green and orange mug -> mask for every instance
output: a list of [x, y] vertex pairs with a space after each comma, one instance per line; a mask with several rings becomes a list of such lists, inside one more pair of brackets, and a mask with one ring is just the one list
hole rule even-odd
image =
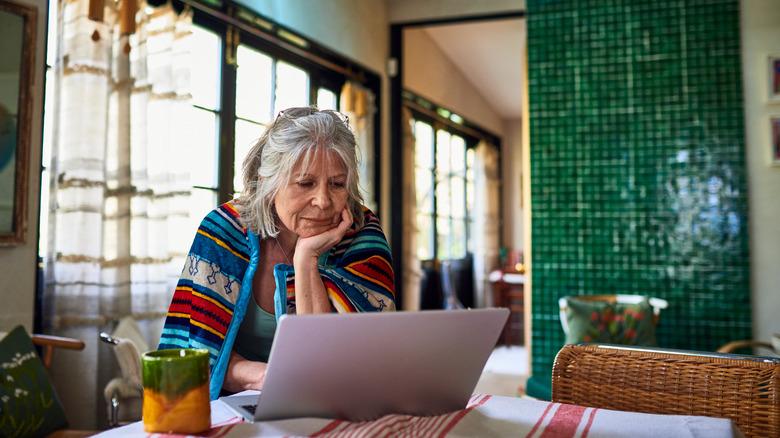
[[144, 389], [143, 404], [143, 415], [144, 431], [151, 433], [195, 434], [209, 430], [211, 421], [209, 390], [209, 352], [204, 349], [171, 349], [148, 352], [142, 356], [143, 385]]

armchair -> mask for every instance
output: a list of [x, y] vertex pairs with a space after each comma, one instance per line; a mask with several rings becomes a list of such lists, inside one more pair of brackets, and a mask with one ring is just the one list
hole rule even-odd
[[124, 423], [136, 421], [141, 419], [142, 411], [143, 390], [141, 372], [141, 354], [149, 349], [136, 321], [131, 317], [126, 317], [120, 320], [112, 334], [101, 332], [100, 339], [107, 344], [111, 345], [121, 371], [121, 375], [110, 380], [104, 389], [104, 395], [107, 405], [109, 426], [114, 427]]
[[580, 344], [563, 346], [555, 358], [552, 377], [552, 401], [600, 408], [662, 414], [698, 415], [731, 419], [747, 437], [780, 437], [780, 359], [761, 357], [652, 348], [641, 348], [613, 345]]

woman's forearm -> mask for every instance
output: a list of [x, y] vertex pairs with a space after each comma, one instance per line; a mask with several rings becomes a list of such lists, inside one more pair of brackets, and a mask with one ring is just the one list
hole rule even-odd
[[324, 313], [330, 313], [333, 309], [331, 305], [324, 285], [319, 273], [317, 262], [317, 257], [296, 254], [294, 262], [295, 274], [295, 301], [297, 314]]
[[246, 390], [261, 390], [264, 382], [266, 367], [265, 363], [247, 360], [236, 352], [232, 352], [223, 384], [224, 389], [231, 392], [238, 392]]

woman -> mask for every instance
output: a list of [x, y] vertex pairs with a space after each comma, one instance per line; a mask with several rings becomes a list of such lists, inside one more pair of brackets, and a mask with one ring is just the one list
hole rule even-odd
[[395, 310], [393, 275], [389, 247], [375, 215], [360, 203], [355, 139], [344, 116], [337, 112], [305, 107], [282, 111], [245, 158], [243, 171], [244, 191], [240, 197], [213, 210], [201, 222], [168, 311], [159, 348], [205, 348], [209, 350], [211, 371], [210, 394], [214, 400], [223, 389], [231, 392], [262, 388], [265, 369], [278, 318], [285, 314], [384, 311]]

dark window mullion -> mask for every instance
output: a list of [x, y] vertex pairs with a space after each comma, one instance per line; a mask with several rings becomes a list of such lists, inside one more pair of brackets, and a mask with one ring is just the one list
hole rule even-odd
[[321, 86], [319, 79], [313, 72], [307, 71], [308, 75], [309, 83], [309, 106], [315, 105], [316, 106], [318, 105], [317, 96], [318, 91]]
[[236, 47], [228, 47], [228, 38], [222, 38], [221, 74], [222, 83], [220, 106], [222, 110], [219, 114], [219, 142], [218, 189], [218, 205], [233, 199], [234, 189], [233, 185], [234, 173], [233, 166], [235, 155], [235, 126], [236, 82], [237, 70], [236, 66], [228, 62], [228, 54], [236, 52]]

